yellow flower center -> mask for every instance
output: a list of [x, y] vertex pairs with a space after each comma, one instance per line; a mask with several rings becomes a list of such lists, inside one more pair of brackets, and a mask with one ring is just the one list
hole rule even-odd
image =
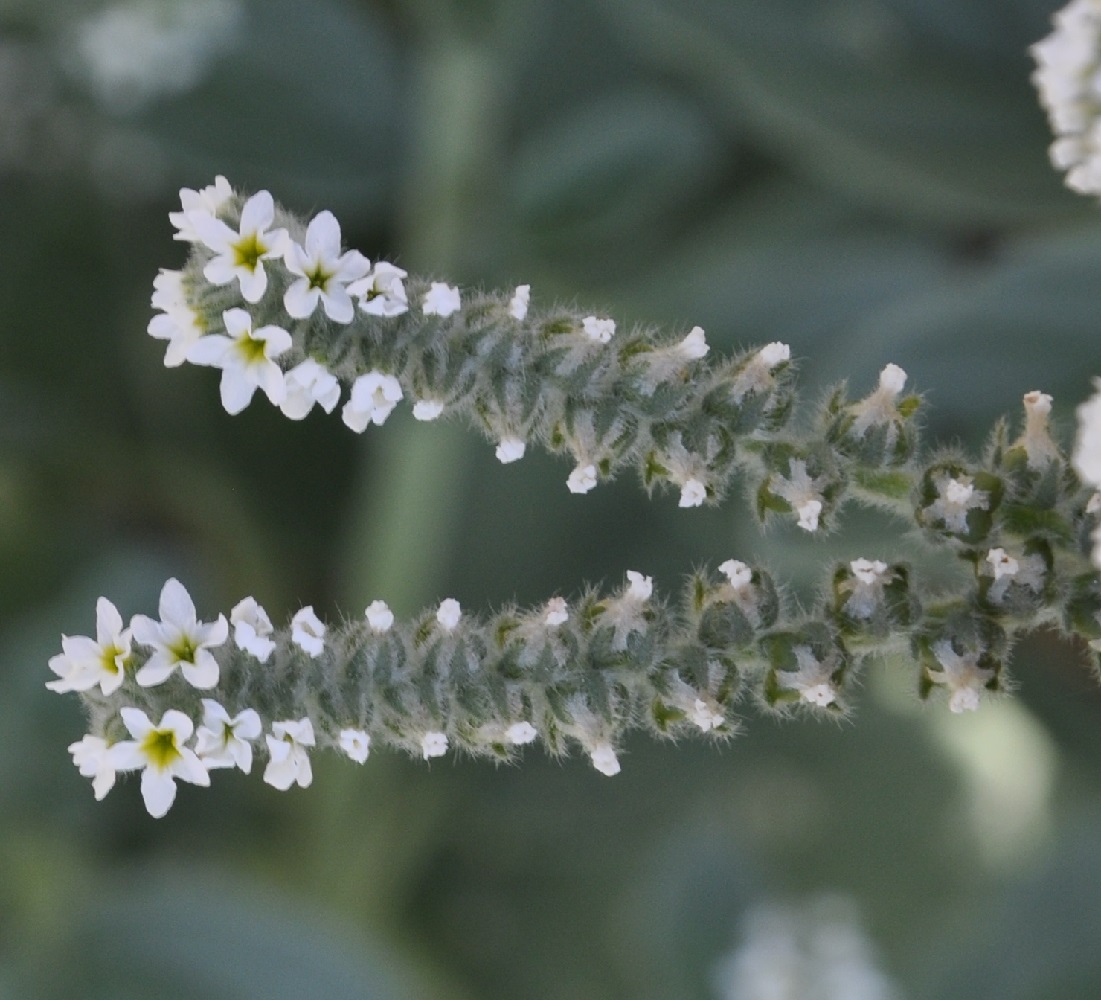
[[244, 267], [254, 272], [262, 256], [267, 253], [269, 248], [259, 240], [258, 235], [254, 232], [243, 236], [237, 243], [232, 244], [235, 261], [235, 266]]
[[165, 770], [181, 757], [174, 730], [152, 730], [146, 735], [141, 744], [141, 751], [153, 766], [159, 770]]

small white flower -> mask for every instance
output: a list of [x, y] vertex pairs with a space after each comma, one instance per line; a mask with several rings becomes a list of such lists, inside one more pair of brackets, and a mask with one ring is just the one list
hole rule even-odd
[[771, 369], [783, 363], [790, 361], [791, 353], [790, 346], [781, 342], [773, 342], [758, 351], [757, 357], [767, 368]]
[[221, 401], [226, 411], [232, 415], [239, 413], [249, 404], [257, 388], [262, 389], [273, 405], [281, 406], [287, 396], [283, 372], [273, 359], [289, 350], [292, 343], [290, 334], [279, 326], [267, 325], [253, 331], [251, 315], [244, 309], [234, 308], [223, 312], [223, 322], [229, 336], [205, 335], [190, 348], [186, 359], [193, 363], [222, 369], [220, 388]]
[[200, 241], [215, 252], [216, 256], [206, 263], [203, 273], [209, 282], [218, 285], [228, 284], [236, 278], [239, 282], [242, 297], [249, 303], [259, 302], [267, 288], [267, 278], [263, 260], [282, 257], [289, 239], [285, 229], [269, 230], [274, 220], [274, 203], [269, 191], [260, 191], [249, 198], [242, 209], [238, 232], [210, 213], [199, 211], [189, 213], [188, 217]]
[[1095, 394], [1087, 401], [1077, 408], [1078, 429], [1071, 459], [1072, 465], [1085, 484], [1095, 487], [1101, 487], [1101, 379], [1094, 379]]
[[191, 242], [200, 242], [200, 237], [193, 225], [190, 218], [191, 213], [197, 212], [215, 216], [219, 210], [233, 195], [233, 190], [224, 176], [218, 175], [214, 184], [198, 190], [187, 188], [180, 189], [179, 194], [182, 211], [169, 213], [169, 221], [179, 230], [172, 238]]
[[444, 630], [449, 632], [455, 629], [459, 623], [461, 616], [461, 608], [459, 602], [451, 597], [441, 602], [437, 611], [436, 618], [439, 624]]
[[407, 294], [403, 282], [407, 276], [407, 272], [389, 263], [379, 261], [367, 276], [349, 285], [347, 289], [348, 293], [360, 297], [360, 309], [371, 315], [391, 317], [403, 314], [408, 310]]
[[596, 770], [607, 776], [614, 776], [620, 772], [621, 767], [614, 749], [608, 743], [599, 743], [590, 752], [591, 761]]
[[907, 374], [899, 365], [889, 364], [880, 372], [878, 388], [866, 398], [853, 405], [855, 416], [850, 433], [857, 438], [862, 438], [870, 428], [877, 425], [890, 424], [888, 446], [892, 446], [897, 437], [897, 430], [890, 422], [898, 420], [900, 416], [897, 407], [897, 398], [904, 388], [907, 380]]
[[1004, 577], [1012, 577], [1016, 575], [1019, 569], [1019, 562], [1007, 554], [1003, 548], [997, 547], [989, 550], [985, 561], [990, 565], [994, 580], [998, 581]]
[[250, 596], [237, 603], [231, 611], [230, 622], [234, 627], [234, 641], [239, 648], [253, 655], [262, 663], [266, 663], [275, 648], [275, 643], [270, 638], [274, 631], [272, 624], [265, 610]]
[[137, 673], [135, 679], [140, 686], [149, 687], [163, 683], [178, 667], [189, 684], [200, 690], [209, 690], [217, 685], [220, 673], [218, 663], [209, 650], [223, 644], [228, 637], [229, 627], [225, 616], [220, 614], [215, 622], [209, 624], [198, 621], [194, 604], [189, 594], [178, 580], [171, 578], [163, 586], [159, 602], [160, 623], [144, 615], [135, 615], [131, 623], [132, 636], [137, 643], [154, 648], [154, 652]]
[[1053, 399], [1050, 395], [1034, 389], [1023, 396], [1026, 420], [1024, 432], [1018, 443], [1026, 451], [1028, 468], [1041, 471], [1049, 462], [1059, 458], [1059, 448], [1051, 436], [1049, 422]]
[[805, 460], [792, 458], [789, 462], [789, 476], [785, 477], [774, 474], [769, 481], [772, 492], [788, 502], [797, 516], [798, 527], [809, 532], [817, 531], [823, 507], [821, 489], [827, 480], [825, 476], [810, 478]]
[[530, 285], [521, 285], [516, 287], [514, 294], [509, 303], [508, 309], [510, 316], [519, 321], [525, 320], [528, 311], [530, 299]]
[[202, 725], [197, 729], [195, 751], [205, 768], [239, 767], [245, 774], [250, 773], [253, 759], [252, 741], [258, 739], [263, 729], [259, 716], [254, 709], [245, 709], [232, 718], [220, 703], [211, 699], [202, 699], [204, 713]]
[[584, 494], [590, 492], [597, 484], [596, 467], [590, 463], [585, 465], [579, 465], [572, 471], [567, 480], [567, 486], [571, 493]]
[[889, 568], [884, 561], [859, 558], [849, 563], [852, 578], [841, 586], [851, 592], [844, 605], [844, 610], [854, 618], [867, 620], [872, 616], [883, 597], [883, 589], [886, 584]]
[[896, 398], [903, 391], [908, 377], [906, 372], [898, 365], [892, 363], [885, 366], [879, 377], [879, 390]]
[[369, 756], [369, 752], [371, 739], [368, 733], [355, 729], [341, 729], [339, 736], [339, 746], [355, 763], [363, 764]]
[[686, 508], [699, 506], [703, 504], [706, 498], [707, 494], [705, 485], [699, 480], [694, 478], [690, 478], [683, 485], [679, 501], [678, 506], [682, 508]]
[[789, 345], [779, 342], [773, 342], [760, 349], [744, 366], [734, 381], [731, 392], [735, 402], [741, 402], [746, 395], [770, 390], [775, 384], [773, 369], [784, 363], [790, 361], [791, 353]]
[[603, 344], [608, 343], [616, 331], [615, 321], [611, 319], [599, 319], [594, 316], [587, 316], [582, 321], [583, 331], [590, 339]]
[[798, 692], [801, 701], [821, 707], [825, 707], [837, 701], [837, 692], [831, 677], [836, 668], [831, 658], [820, 662], [808, 646], [802, 645], [793, 648], [798, 668], [795, 672], [781, 670], [776, 673], [777, 682], [781, 688]]
[[363, 278], [370, 269], [370, 262], [355, 249], [341, 254], [341, 235], [339, 223], [330, 211], [322, 211], [311, 220], [307, 228], [304, 246], [290, 241], [283, 255], [288, 271], [300, 277], [290, 285], [284, 296], [284, 306], [292, 317], [301, 319], [312, 315], [320, 302], [328, 318], [346, 325], [354, 317], [354, 306], [345, 285]]
[[701, 731], [707, 732], [717, 728], [725, 722], [725, 717], [717, 711], [713, 703], [697, 698], [694, 702], [689, 715], [692, 722], [699, 727]]
[[978, 710], [981, 690], [995, 675], [994, 670], [978, 667], [979, 654], [975, 652], [964, 655], [957, 654], [949, 640], [941, 640], [933, 645], [932, 651], [942, 669], [926, 671], [934, 683], [947, 687], [950, 693], [949, 708], [954, 713]]
[[527, 720], [510, 725], [505, 732], [505, 738], [507, 742], [513, 745], [525, 745], [534, 741], [538, 735], [537, 731]]
[[161, 311], [152, 317], [146, 331], [154, 338], [168, 341], [164, 362], [165, 367], [177, 367], [185, 361], [191, 348], [207, 332], [198, 314], [188, 303], [184, 289], [182, 272], [162, 268], [154, 280], [154, 291], [151, 301], [153, 307]]
[[110, 695], [119, 689], [125, 679], [125, 670], [131, 655], [131, 629], [123, 627], [122, 619], [114, 605], [106, 597], [99, 597], [96, 607], [96, 640], [84, 636], [62, 637], [63, 653], [49, 659], [49, 667], [60, 679], [47, 682], [46, 687], [54, 692], [86, 691], [98, 685], [104, 696]]
[[508, 437], [501, 440], [496, 449], [495, 454], [498, 460], [503, 464], [508, 464], [517, 461], [523, 457], [526, 449], [526, 444], [524, 440], [516, 437]]
[[816, 532], [819, 526], [819, 519], [823, 505], [818, 499], [807, 499], [796, 505], [795, 510], [798, 516], [797, 523], [799, 527], [809, 532]]
[[110, 750], [117, 770], [142, 770], [141, 791], [148, 812], [155, 818], [164, 817], [176, 797], [175, 778], [202, 786], [209, 786], [210, 780], [207, 770], [194, 751], [184, 746], [195, 730], [192, 721], [181, 712], [171, 709], [165, 712], [157, 725], [152, 724], [146, 713], [136, 708], [122, 707], [119, 713], [133, 740], [116, 743]]
[[688, 360], [700, 360], [709, 353], [709, 346], [706, 342], [704, 331], [701, 327], [695, 326], [677, 346], [678, 352]]
[[435, 731], [424, 733], [421, 743], [423, 758], [424, 760], [445, 755], [448, 749], [448, 739], [445, 733]]
[[752, 571], [750, 567], [740, 560], [730, 559], [721, 564], [718, 568], [727, 578], [731, 586], [736, 592], [749, 588], [752, 582]]
[[425, 399], [416, 402], [413, 408], [413, 414], [414, 418], [420, 421], [430, 422], [436, 419], [443, 413], [444, 405], [441, 401]]
[[115, 784], [116, 776], [115, 759], [111, 748], [104, 739], [87, 734], [81, 741], [71, 744], [68, 749], [81, 775], [92, 779], [93, 792], [96, 801], [101, 801]]
[[372, 631], [382, 634], [389, 631], [394, 622], [394, 615], [386, 603], [380, 600], [375, 600], [365, 610], [365, 616]]
[[652, 597], [653, 585], [653, 579], [638, 572], [629, 570], [625, 572], [630, 585], [625, 596], [629, 600], [640, 602], [648, 601]]
[[970, 477], [961, 475], [958, 479], [945, 474], [941, 474], [933, 481], [938, 493], [938, 498], [926, 508], [929, 518], [943, 522], [946, 530], [963, 533], [968, 532], [967, 515], [971, 509], [989, 509], [989, 496], [987, 492], [975, 489]]
[[291, 620], [293, 642], [314, 658], [319, 657], [324, 650], [324, 636], [326, 632], [326, 627], [315, 614], [312, 606], [306, 606], [299, 610]]
[[349, 400], [342, 409], [342, 419], [349, 428], [358, 433], [362, 433], [370, 423], [381, 426], [404, 395], [396, 377], [373, 371], [357, 378], [353, 384]]
[[270, 758], [262, 780], [283, 792], [296, 783], [304, 789], [312, 783], [312, 768], [307, 749], [316, 745], [312, 722], [307, 716], [297, 721], [289, 720], [273, 722], [271, 735], [265, 736]]
[[544, 624], [548, 627], [556, 627], [564, 623], [569, 619], [568, 610], [566, 601], [561, 597], [554, 597], [549, 600], [546, 606], [546, 610], [544, 620]]
[[432, 282], [422, 301], [422, 310], [424, 315], [437, 315], [446, 318], [461, 309], [460, 293], [458, 288], [441, 282]]
[[340, 387], [338, 379], [316, 360], [308, 358], [286, 373], [284, 378], [285, 396], [280, 408], [284, 415], [293, 420], [303, 420], [316, 403], [327, 413], [331, 413], [338, 403], [340, 395]]

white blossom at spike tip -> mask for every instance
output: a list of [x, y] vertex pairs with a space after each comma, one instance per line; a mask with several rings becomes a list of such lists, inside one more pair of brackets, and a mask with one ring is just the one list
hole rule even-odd
[[521, 321], [525, 319], [529, 308], [530, 298], [530, 285], [520, 285], [515, 288], [514, 294], [510, 300], [508, 308], [509, 315], [516, 320]]
[[178, 580], [171, 578], [163, 586], [159, 603], [160, 622], [143, 615], [135, 615], [130, 625], [134, 642], [153, 648], [154, 652], [134, 677], [141, 687], [150, 687], [164, 682], [179, 668], [187, 682], [197, 689], [208, 690], [217, 685], [220, 673], [218, 664], [210, 650], [223, 644], [228, 637], [229, 626], [225, 616], [220, 614], [216, 621], [208, 624], [198, 621], [194, 604], [188, 592]]
[[507, 742], [513, 745], [526, 745], [531, 743], [537, 738], [538, 734], [537, 730], [527, 720], [512, 724], [505, 730], [505, 738]]
[[286, 720], [273, 723], [272, 734], [265, 736], [270, 757], [262, 780], [279, 790], [286, 791], [295, 783], [304, 789], [312, 783], [312, 768], [307, 749], [317, 744], [312, 724], [308, 716], [298, 720]]
[[431, 731], [424, 734], [422, 738], [421, 745], [423, 759], [427, 760], [445, 755], [448, 749], [448, 739], [445, 733], [435, 731]]
[[443, 413], [444, 405], [440, 400], [418, 400], [414, 405], [413, 410], [413, 415], [415, 419], [425, 422], [430, 422], [435, 420]]
[[368, 314], [385, 317], [392, 317], [404, 314], [408, 309], [408, 300], [403, 281], [407, 276], [407, 272], [389, 263], [380, 261], [376, 263], [370, 273], [347, 286], [348, 294], [360, 297], [360, 309]]
[[217, 254], [204, 267], [203, 274], [212, 284], [223, 285], [238, 279], [242, 297], [249, 303], [259, 302], [266, 290], [268, 280], [263, 261], [283, 257], [289, 239], [285, 229], [269, 230], [274, 221], [274, 203], [269, 191], [258, 191], [242, 207], [238, 232], [232, 229], [224, 222], [207, 212], [193, 212], [189, 217], [199, 240]]
[[1039, 390], [1032, 390], [1025, 394], [1022, 401], [1025, 411], [1025, 429], [1018, 443], [1025, 450], [1029, 469], [1041, 470], [1050, 462], [1059, 458], [1060, 451], [1058, 446], [1051, 436], [1049, 423], [1053, 400], [1052, 396]]
[[592, 316], [586, 316], [582, 321], [583, 332], [592, 340], [604, 344], [608, 343], [616, 331], [616, 325], [613, 319], [603, 319]]
[[445, 283], [433, 282], [422, 300], [422, 310], [424, 315], [435, 315], [446, 318], [458, 311], [461, 307], [460, 293], [458, 288]]
[[311, 606], [305, 606], [294, 615], [291, 622], [293, 642], [314, 658], [320, 657], [324, 650], [324, 639], [327, 629], [317, 616]]
[[801, 701], [824, 708], [837, 702], [837, 691], [831, 676], [835, 668], [834, 660], [819, 661], [809, 646], [794, 646], [792, 651], [796, 659], [797, 671], [787, 671], [781, 670], [776, 672], [777, 683], [783, 689], [797, 692]]
[[526, 449], [526, 444], [524, 440], [514, 437], [506, 437], [500, 441], [495, 451], [496, 458], [503, 464], [509, 464], [519, 460], [524, 456]]
[[693, 703], [689, 716], [692, 722], [703, 732], [708, 732], [718, 728], [725, 722], [725, 716], [718, 712], [715, 706], [701, 698], [696, 698]]
[[688, 508], [702, 505], [707, 497], [706, 486], [698, 479], [690, 478], [683, 485], [678, 504], [679, 508]]
[[734, 559], [729, 559], [722, 563], [718, 568], [721, 573], [726, 576], [730, 585], [736, 592], [748, 588], [752, 582], [752, 569], [742, 561]]
[[339, 743], [340, 747], [348, 757], [356, 763], [363, 764], [368, 759], [371, 740], [369, 734], [360, 730], [352, 729], [342, 729], [339, 735]]
[[773, 493], [789, 503], [797, 517], [797, 523], [800, 528], [812, 533], [818, 530], [820, 518], [823, 508], [821, 485], [826, 482], [826, 477], [811, 477], [808, 472], [806, 461], [802, 459], [790, 458], [789, 463], [789, 477], [784, 477], [774, 473], [769, 482], [769, 487]]
[[458, 601], [452, 598], [447, 598], [440, 603], [436, 615], [437, 622], [447, 632], [453, 631], [458, 625], [461, 618], [461, 607]]
[[316, 360], [308, 358], [287, 372], [284, 377], [285, 397], [279, 407], [284, 415], [293, 420], [300, 420], [306, 417], [315, 404], [320, 405], [326, 413], [331, 413], [338, 403], [340, 395], [340, 385], [338, 379]]
[[297, 277], [284, 294], [284, 307], [293, 318], [300, 319], [311, 316], [320, 303], [329, 319], [342, 324], [350, 323], [354, 316], [354, 304], [345, 286], [366, 276], [370, 269], [370, 262], [356, 249], [341, 253], [341, 235], [339, 223], [330, 211], [321, 211], [307, 225], [304, 246], [289, 240], [284, 255], [284, 261], [288, 270]]
[[292, 343], [290, 334], [279, 326], [267, 325], [253, 331], [251, 315], [245, 309], [233, 308], [223, 312], [223, 322], [229, 336], [207, 335], [193, 345], [188, 354], [188, 361], [221, 369], [220, 396], [224, 408], [231, 416], [241, 412], [250, 402], [257, 388], [261, 388], [273, 405], [281, 406], [286, 398], [286, 386], [283, 372], [273, 359], [289, 350]]
[[353, 384], [349, 399], [342, 411], [342, 418], [347, 427], [358, 433], [362, 433], [369, 424], [382, 425], [403, 396], [403, 392], [396, 378], [377, 371], [373, 371], [357, 378]]
[[195, 752], [207, 769], [230, 767], [237, 767], [245, 773], [250, 773], [253, 759], [253, 751], [251, 742], [259, 738], [262, 731], [262, 724], [258, 713], [252, 709], [245, 709], [232, 718], [220, 703], [211, 699], [203, 699], [203, 722], [196, 732]]
[[147, 332], [155, 339], [168, 341], [164, 362], [165, 367], [177, 367], [185, 361], [192, 346], [207, 333], [198, 315], [187, 302], [182, 272], [162, 268], [154, 280], [154, 290], [151, 301], [152, 306], [161, 311], [153, 316], [147, 326]]
[[70, 745], [67, 749], [73, 758], [73, 762], [82, 776], [92, 779], [93, 792], [96, 801], [101, 801], [116, 783], [116, 769], [112, 749], [103, 738], [87, 735], [83, 739]]
[[560, 597], [553, 597], [547, 602], [544, 620], [544, 624], [548, 627], [556, 627], [565, 623], [569, 618], [567, 604], [564, 598]]
[[47, 689], [60, 693], [89, 690], [98, 684], [104, 697], [113, 694], [122, 684], [125, 678], [125, 671], [131, 655], [131, 629], [123, 627], [122, 619], [114, 605], [106, 597], [99, 597], [96, 607], [96, 636], [94, 640], [87, 636], [62, 637], [62, 653], [49, 659], [49, 667], [60, 679], [46, 683]]
[[164, 817], [176, 797], [175, 778], [202, 786], [210, 785], [209, 773], [195, 752], [183, 745], [191, 738], [194, 728], [190, 719], [182, 712], [172, 709], [166, 711], [158, 724], [154, 725], [143, 710], [124, 706], [119, 713], [133, 740], [116, 743], [111, 750], [116, 768], [121, 771], [142, 769], [141, 792], [148, 812], [155, 818]]
[[626, 573], [629, 585], [626, 595], [627, 599], [641, 603], [647, 601], [651, 598], [653, 590], [653, 578], [629, 569]]
[[275, 642], [269, 637], [275, 632], [267, 612], [251, 597], [247, 597], [234, 606], [231, 612], [229, 621], [234, 628], [234, 643], [241, 649], [253, 655], [262, 663], [266, 663], [275, 648]]
[[962, 474], [958, 478], [942, 474], [933, 481], [939, 497], [926, 508], [928, 518], [941, 521], [947, 530], [962, 533], [968, 532], [967, 516], [971, 509], [989, 509], [989, 497], [988, 492], [974, 489], [971, 477]]
[[215, 217], [223, 205], [233, 197], [233, 190], [224, 176], [218, 175], [213, 184], [199, 190], [184, 188], [180, 189], [181, 212], [169, 212], [169, 220], [178, 230], [173, 239], [199, 243], [200, 237], [196, 231], [190, 218], [192, 213], [204, 213]]
[[591, 761], [595, 769], [606, 776], [614, 776], [620, 773], [621, 767], [614, 749], [607, 743], [596, 744], [590, 752]]
[[678, 352], [688, 360], [700, 360], [709, 353], [709, 346], [706, 341], [704, 332], [701, 327], [695, 326], [677, 346]]
[[596, 467], [591, 464], [577, 466], [570, 474], [567, 480], [567, 486], [570, 492], [577, 494], [584, 494], [590, 492], [597, 484]]
[[365, 617], [372, 631], [379, 634], [387, 632], [392, 628], [395, 619], [392, 611], [384, 601], [375, 600], [365, 610]]

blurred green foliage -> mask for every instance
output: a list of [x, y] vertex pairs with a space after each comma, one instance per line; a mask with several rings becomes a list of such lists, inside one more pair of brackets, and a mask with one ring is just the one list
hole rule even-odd
[[[449, 595], [474, 608], [541, 599], [640, 568], [668, 587], [698, 563], [764, 553], [800, 596], [812, 596], [832, 558], [892, 558], [909, 545], [892, 526], [860, 513], [822, 545], [780, 530], [761, 542], [742, 504], [686, 512], [620, 481], [581, 499], [566, 493], [562, 464], [539, 454], [504, 468], [474, 435], [401, 417], [359, 439], [322, 414], [294, 425], [259, 401], [237, 419], [222, 413], [210, 371], [162, 368], [162, 347], [144, 334], [152, 276], [184, 259], [166, 218], [180, 185], [203, 186], [219, 171], [242, 189], [266, 188], [301, 213], [330, 207], [363, 253], [471, 284], [531, 283], [536, 300], [575, 299], [629, 321], [704, 326], [715, 351], [784, 339], [801, 360], [808, 399], [843, 377], [863, 393], [886, 361], [902, 364], [930, 401], [929, 434], [978, 446], [992, 421], [1035, 387], [1055, 394], [1064, 436], [1095, 367], [1101, 214], [1064, 191], [1046, 159], [1047, 129], [1028, 84], [1027, 45], [1045, 34], [1054, 3], [1038, 0], [218, 0], [238, 18], [186, 88], [166, 91], [138, 50], [125, 109], [102, 101], [80, 41], [102, 0], [5, 0], [0, 14], [0, 620], [0, 997], [403, 997], [660, 998], [717, 996], [712, 969], [738, 941], [739, 920], [756, 901], [836, 891], [855, 897], [886, 967], [909, 997], [1040, 999], [1101, 993], [1101, 842], [1097, 689], [1076, 652], [1040, 636], [1011, 665], [1022, 686], [1004, 745], [978, 749], [969, 765], [948, 751], [940, 705], [923, 712], [901, 665], [876, 667], [853, 725], [778, 724], [746, 708], [748, 734], [725, 751], [633, 744], [616, 780], [532, 753], [519, 769], [374, 757], [363, 767], [322, 759], [310, 791], [281, 794], [243, 775], [222, 775], [211, 790], [184, 789], [167, 820], [150, 820], [131, 781], [97, 805], [64, 750], [83, 733], [77, 707], [42, 687], [61, 633], [88, 633], [101, 592], [128, 614], [151, 611], [164, 578], [178, 574], [207, 615], [251, 593], [279, 619], [309, 602], [332, 618], [382, 595], [402, 614]], [[997, 788], [1026, 834], [994, 854], [968, 816]], [[1054, 767], [1026, 788], [1016, 757], [1050, 744]], [[162, 0], [170, 15], [202, 4]]]

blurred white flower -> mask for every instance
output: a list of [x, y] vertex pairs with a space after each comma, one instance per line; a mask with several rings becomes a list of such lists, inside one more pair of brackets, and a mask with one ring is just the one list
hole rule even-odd
[[616, 325], [614, 319], [601, 319], [594, 316], [587, 316], [582, 320], [583, 332], [591, 339], [600, 343], [608, 343], [616, 331]]
[[213, 284], [224, 285], [238, 279], [242, 297], [249, 303], [259, 302], [267, 289], [267, 275], [262, 261], [282, 257], [287, 247], [288, 237], [285, 229], [270, 230], [274, 220], [274, 201], [269, 191], [261, 190], [252, 195], [243, 205], [237, 232], [213, 214], [200, 211], [190, 212], [188, 218], [201, 242], [216, 253], [204, 266], [203, 275]]
[[370, 423], [381, 426], [404, 395], [396, 377], [376, 371], [358, 377], [353, 384], [349, 399], [342, 411], [342, 419], [349, 428], [358, 433], [362, 433]]
[[54, 692], [87, 691], [99, 684], [102, 695], [111, 695], [121, 686], [125, 678], [125, 670], [131, 655], [131, 629], [123, 627], [122, 619], [114, 605], [106, 597], [99, 597], [96, 608], [96, 638], [81, 636], [62, 636], [63, 653], [49, 659], [49, 667], [60, 679], [46, 683], [46, 687]]
[[252, 741], [258, 739], [262, 731], [262, 725], [258, 714], [252, 709], [245, 709], [232, 718], [220, 703], [211, 699], [202, 699], [204, 712], [202, 725], [197, 729], [195, 751], [205, 768], [239, 767], [244, 773], [250, 773], [253, 759]]
[[366, 732], [354, 729], [342, 729], [339, 735], [339, 743], [340, 747], [350, 759], [357, 763], [361, 764], [365, 762], [369, 755], [370, 737]]
[[292, 634], [292, 641], [312, 657], [316, 658], [320, 656], [324, 650], [324, 637], [327, 630], [325, 625], [317, 616], [311, 606], [306, 606], [299, 610], [291, 620]]
[[265, 736], [270, 758], [262, 780], [283, 792], [296, 783], [304, 789], [312, 783], [312, 768], [307, 749], [317, 744], [312, 724], [308, 716], [298, 720], [286, 720], [273, 723], [271, 735]]
[[525, 319], [528, 311], [530, 300], [530, 285], [521, 285], [516, 287], [514, 294], [509, 303], [509, 314], [516, 320], [521, 321]]
[[441, 317], [447, 317], [458, 311], [461, 307], [460, 294], [459, 289], [446, 283], [432, 282], [422, 301], [422, 310], [424, 315], [437, 315]]
[[199, 243], [200, 239], [190, 219], [191, 212], [199, 212], [216, 216], [221, 207], [233, 196], [233, 190], [224, 176], [218, 174], [214, 184], [198, 190], [187, 188], [180, 188], [181, 212], [169, 212], [169, 220], [178, 230], [173, 239]]
[[407, 272], [389, 263], [380, 261], [376, 263], [370, 273], [364, 277], [348, 285], [347, 290], [350, 295], [360, 296], [360, 308], [368, 314], [387, 317], [404, 314], [408, 309], [407, 294], [402, 280], [407, 277]]
[[424, 733], [421, 744], [423, 759], [427, 760], [431, 758], [438, 757], [445, 755], [448, 749], [448, 739], [445, 733], [435, 731]]
[[316, 402], [327, 413], [331, 413], [338, 403], [340, 395], [340, 383], [323, 365], [312, 358], [308, 358], [290, 370], [284, 375], [285, 397], [280, 407], [284, 415], [293, 420], [304, 419]]
[[229, 621], [234, 627], [234, 637], [236, 645], [243, 650], [250, 653], [263, 663], [267, 662], [275, 648], [275, 643], [270, 638], [274, 631], [272, 624], [265, 610], [251, 597], [247, 597], [234, 606], [231, 612]]

